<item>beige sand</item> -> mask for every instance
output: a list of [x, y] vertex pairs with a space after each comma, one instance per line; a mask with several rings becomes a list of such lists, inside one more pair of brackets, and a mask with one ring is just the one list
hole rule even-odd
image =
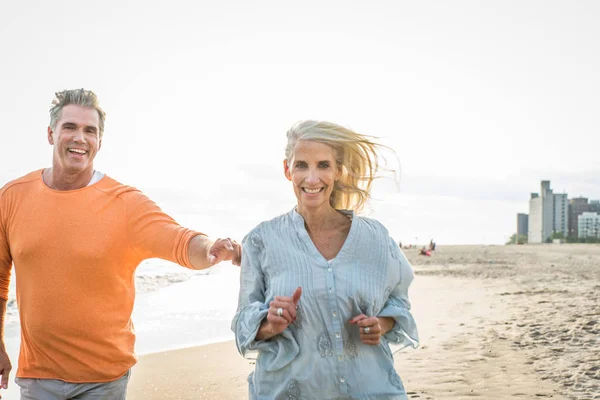
[[[418, 350], [404, 350], [396, 354], [396, 366], [412, 399], [541, 399], [600, 399], [600, 246], [582, 245], [534, 245], [528, 246], [440, 246], [431, 257], [418, 256], [415, 250], [405, 250], [418, 276], [411, 291], [414, 313], [420, 328], [421, 346]], [[246, 377], [254, 365], [239, 356], [232, 341], [218, 344], [143, 356], [134, 369], [128, 399], [247, 399]]]

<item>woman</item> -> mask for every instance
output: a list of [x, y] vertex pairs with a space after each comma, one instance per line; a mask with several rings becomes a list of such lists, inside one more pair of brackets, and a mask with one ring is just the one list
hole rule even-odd
[[372, 180], [377, 169], [377, 145], [368, 138], [333, 123], [314, 121], [302, 121], [288, 130], [284, 174], [292, 183], [298, 204], [290, 212], [260, 224], [244, 237], [239, 304], [232, 326], [239, 352], [246, 357], [258, 352], [255, 370], [248, 378], [250, 399], [406, 399], [406, 393], [400, 378], [394, 369], [392, 353], [388, 343], [417, 346], [418, 337], [415, 323], [411, 315], [407, 291], [413, 277], [412, 267], [385, 228], [377, 221], [357, 215], [368, 199]]

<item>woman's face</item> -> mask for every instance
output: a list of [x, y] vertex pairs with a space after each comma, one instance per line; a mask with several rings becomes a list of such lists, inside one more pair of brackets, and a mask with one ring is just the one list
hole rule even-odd
[[341, 174], [341, 170], [336, 162], [335, 153], [332, 147], [322, 143], [313, 141], [301, 141], [297, 142], [293, 152], [291, 162], [284, 161], [284, 171], [286, 176], [293, 184], [294, 191], [298, 201], [298, 205], [303, 209], [310, 210], [320, 209], [322, 207], [329, 207], [329, 200], [336, 180], [338, 180]]

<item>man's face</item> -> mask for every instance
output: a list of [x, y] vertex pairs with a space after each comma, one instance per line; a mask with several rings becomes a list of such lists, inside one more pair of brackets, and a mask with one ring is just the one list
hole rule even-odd
[[53, 168], [57, 168], [67, 173], [72, 174], [84, 172], [87, 170], [93, 171], [93, 161], [101, 146], [101, 140], [99, 136], [99, 117], [98, 113], [95, 109], [82, 107], [77, 105], [67, 105], [62, 109], [60, 117], [53, 131], [51, 127], [48, 128], [48, 140], [50, 144], [54, 145], [53, 160]]

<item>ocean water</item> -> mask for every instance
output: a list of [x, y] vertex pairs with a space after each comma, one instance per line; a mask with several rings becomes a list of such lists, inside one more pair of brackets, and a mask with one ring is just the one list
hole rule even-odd
[[[205, 271], [193, 271], [163, 260], [151, 259], [141, 263], [136, 272], [136, 299], [132, 317], [136, 335], [136, 351], [138, 355], [174, 349], [190, 347], [233, 339], [230, 325], [237, 306], [239, 283], [239, 268], [226, 261]], [[208, 190], [201, 194], [189, 192], [141, 189], [167, 213], [183, 226], [208, 234], [212, 238], [229, 237], [239, 242], [256, 224], [290, 210], [294, 203], [280, 200], [277, 196], [266, 201], [250, 205], [244, 196], [231, 187], [227, 196], [223, 192], [226, 185], [218, 191], [224, 198], [214, 199], [207, 198]], [[5, 343], [10, 359], [16, 369], [20, 342], [20, 330], [15, 289], [14, 274], [10, 284], [5, 325]], [[17, 385], [13, 381], [14, 371], [7, 391], [1, 391], [2, 399], [15, 400], [19, 398]]]
[[[142, 262], [136, 273], [136, 299], [132, 317], [136, 335], [136, 353], [139, 355], [218, 342], [233, 339], [233, 334], [230, 329], [231, 321], [236, 311], [239, 286], [239, 268], [228, 262], [224, 262], [207, 270], [195, 271], [158, 259], [152, 259]], [[17, 400], [19, 396], [18, 387], [13, 380], [17, 362], [20, 343], [20, 329], [18, 321], [18, 313], [14, 296], [14, 278], [11, 284], [10, 297], [5, 328], [5, 343], [9, 357], [14, 367], [8, 390], [2, 390], [2, 398], [8, 400]]]
[[137, 296], [132, 319], [134, 323], [136, 335], [136, 353], [143, 354], [188, 347], [234, 339], [230, 326], [237, 307], [240, 269], [227, 261], [208, 270], [208, 273], [193, 275], [188, 279]]
[[[191, 279], [191, 277], [208, 275], [220, 269], [216, 268], [200, 271], [193, 271], [170, 262], [158, 259], [150, 259], [142, 262], [136, 271], [136, 292], [138, 297], [151, 292], [157, 291], [162, 288]], [[14, 271], [9, 287], [9, 299], [7, 305], [7, 313], [6, 324], [11, 324], [18, 323], [18, 312], [16, 300], [16, 281]]]
[[[199, 271], [190, 270], [173, 263], [158, 259], [150, 259], [142, 262], [136, 270], [136, 299], [132, 318], [136, 333], [136, 351], [140, 354], [216, 342], [233, 338], [230, 326], [237, 304], [239, 285], [239, 268], [226, 261], [207, 270]], [[246, 233], [263, 220], [288, 210], [293, 204], [282, 203], [276, 207], [271, 204], [241, 207], [243, 200], [235, 196], [217, 201], [208, 198], [202, 193], [145, 189], [145, 193], [181, 225], [207, 234], [212, 238], [229, 237], [240, 242]], [[15, 289], [14, 273], [10, 286], [6, 320], [7, 344], [18, 349], [19, 323]]]
[[[236, 310], [239, 286], [239, 268], [228, 262], [224, 262], [207, 270], [194, 271], [166, 261], [157, 259], [143, 261], [136, 272], [136, 300], [132, 317], [137, 338], [136, 351], [141, 354], [192, 346], [233, 339], [230, 324]], [[15, 296], [14, 278], [11, 283], [7, 308], [6, 329], [7, 347], [18, 347], [19, 326], [18, 311]]]

